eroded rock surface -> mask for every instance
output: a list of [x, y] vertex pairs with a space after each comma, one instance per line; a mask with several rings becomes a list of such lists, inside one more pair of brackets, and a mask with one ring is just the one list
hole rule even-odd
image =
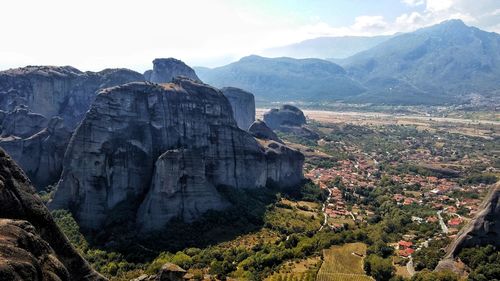
[[248, 130], [249, 128], [255, 120], [255, 112], [256, 114], [255, 106], [255, 102], [254, 95], [248, 92], [238, 88], [230, 87], [226, 87], [221, 89], [222, 92], [230, 102], [233, 111], [233, 115], [237, 123], [238, 127], [244, 130]]
[[68, 143], [71, 136], [71, 132], [64, 124], [63, 120], [58, 117], [53, 117], [47, 124], [45, 128], [27, 138], [22, 138], [14, 136], [4, 137], [0, 138], [0, 146], [8, 152], [13, 158], [17, 160], [20, 165], [37, 188], [42, 188], [56, 182], [60, 175], [62, 170], [62, 161]]
[[158, 58], [153, 61], [153, 71], [147, 71], [143, 74], [146, 80], [154, 83], [170, 83], [175, 78], [180, 76], [189, 78], [196, 81], [201, 82], [193, 69], [180, 60], [173, 58]]
[[13, 111], [19, 106], [26, 106], [31, 112], [43, 115], [47, 119], [57, 116], [63, 118], [67, 127], [73, 128], [80, 122], [99, 89], [134, 81], [144, 81], [143, 76], [139, 73], [125, 69], [108, 69], [98, 72], [83, 72], [70, 66], [28, 66], [22, 68], [12, 69], [0, 72], [0, 110]]
[[106, 279], [91, 269], [89, 265], [75, 250], [53, 220], [49, 212], [37, 195], [34, 194], [34, 189], [22, 171], [4, 151], [0, 149], [0, 276], [0, 280], [40, 280], [47, 281], [51, 280], [58, 281], [83, 280], [94, 281]]
[[54, 208], [71, 208], [80, 225], [88, 229], [98, 229], [106, 219], [109, 212], [120, 203], [143, 198], [137, 205], [137, 221], [145, 231], [162, 228], [173, 217], [180, 217], [186, 220], [196, 219], [207, 209], [219, 209], [227, 206], [218, 193], [215, 187], [224, 186], [235, 188], [260, 188], [271, 182], [287, 187], [297, 185], [302, 179], [303, 154], [275, 142], [271, 145], [259, 143], [252, 135], [238, 128], [233, 117], [230, 104], [220, 91], [207, 85], [183, 78], [169, 84], [133, 83], [107, 89], [101, 92], [72, 138], [65, 156], [63, 172], [55, 197], [50, 206]]

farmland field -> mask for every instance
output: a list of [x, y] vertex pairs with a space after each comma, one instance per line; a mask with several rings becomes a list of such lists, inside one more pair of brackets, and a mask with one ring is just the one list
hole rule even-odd
[[366, 245], [362, 243], [352, 243], [341, 246], [334, 246], [331, 248], [323, 251], [324, 260], [317, 276], [317, 281], [335, 281], [339, 280], [356, 281], [368, 281], [372, 279], [366, 275], [363, 269], [363, 257], [366, 253]]

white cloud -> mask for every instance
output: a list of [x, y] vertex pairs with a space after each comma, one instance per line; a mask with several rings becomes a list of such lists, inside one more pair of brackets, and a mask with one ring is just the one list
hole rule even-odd
[[427, 0], [426, 7], [427, 10], [431, 12], [437, 12], [441, 11], [446, 10], [452, 7], [454, 1], [452, 0]]
[[410, 6], [419, 6], [424, 4], [425, 2], [425, 0], [402, 0], [402, 2]]

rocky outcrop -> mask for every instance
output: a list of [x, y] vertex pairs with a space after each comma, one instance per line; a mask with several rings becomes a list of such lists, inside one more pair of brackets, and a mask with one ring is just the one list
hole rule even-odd
[[257, 120], [250, 126], [248, 131], [255, 137], [259, 139], [268, 140], [272, 140], [283, 144], [282, 140], [280, 140], [278, 136], [266, 125], [266, 123], [260, 120]]
[[143, 74], [146, 80], [154, 83], [170, 83], [175, 78], [180, 76], [189, 78], [196, 81], [201, 82], [193, 69], [180, 60], [173, 58], [158, 58], [153, 61], [153, 71], [147, 71]]
[[304, 113], [298, 108], [294, 106], [290, 105], [284, 105], [279, 109], [274, 108], [270, 110], [264, 114], [264, 121], [271, 129], [293, 134], [302, 137], [315, 140], [319, 139], [319, 135], [310, 129], [306, 125], [306, 119]]
[[99, 89], [134, 81], [144, 81], [142, 75], [133, 71], [125, 69], [107, 69], [100, 72], [82, 72], [72, 67], [38, 66], [23, 67], [0, 72], [0, 110], [1, 134], [0, 145], [21, 165], [37, 188], [42, 188], [57, 181], [60, 175], [62, 164], [61, 160], [73, 129], [80, 122]]
[[0, 273], [0, 280], [68, 280], [86, 280], [90, 281], [106, 279], [92, 270], [88, 263], [80, 256], [57, 226], [45, 206], [34, 192], [29, 181], [21, 170], [5, 152], [0, 149]]
[[241, 89], [232, 87], [226, 87], [221, 89], [221, 90], [224, 95], [229, 101], [231, 105], [233, 111], [233, 115], [237, 123], [238, 127], [244, 130], [248, 130], [249, 128], [255, 120], [255, 102], [254, 95]]
[[13, 158], [17, 160], [20, 165], [37, 188], [42, 188], [57, 182], [62, 170], [62, 162], [65, 151], [71, 135], [71, 131], [65, 127], [63, 120], [58, 117], [53, 117], [43, 129], [36, 133], [26, 138], [22, 138], [14, 136], [4, 137], [0, 137], [0, 146], [8, 152]]
[[144, 81], [143, 75], [127, 69], [107, 69], [100, 72], [82, 72], [75, 68], [68, 66], [61, 67], [53, 66], [29, 66], [24, 68], [12, 69], [0, 72], [0, 110], [13, 111], [20, 105], [25, 106], [32, 112], [43, 115], [47, 119], [57, 116], [63, 118], [67, 127], [73, 128], [80, 122], [99, 89], [134, 81]]
[[168, 84], [132, 83], [104, 90], [98, 95], [90, 110], [74, 134], [66, 152], [63, 171], [54, 200], [50, 204], [51, 208], [70, 208], [81, 225], [87, 229], [98, 229], [106, 219], [110, 211], [120, 203], [132, 201], [138, 203], [133, 208], [137, 208], [137, 221], [144, 231], [162, 228], [173, 217], [179, 217], [189, 221], [198, 217], [206, 210], [224, 208], [227, 204], [217, 192], [218, 185], [236, 188], [260, 188], [271, 182], [287, 187], [297, 185], [302, 179], [303, 155], [299, 152], [282, 145], [261, 144], [253, 136], [237, 127], [229, 103], [220, 91], [207, 85], [183, 78]]
[[15, 137], [26, 138], [31, 136], [39, 132], [47, 127], [48, 121], [43, 115], [38, 114], [30, 112], [27, 108], [21, 106], [10, 112], [2, 112], [3, 118], [1, 118], [1, 126], [0, 128], [2, 137], [15, 136]]
[[462, 228], [453, 242], [447, 247], [446, 251], [447, 253], [442, 261], [438, 265], [437, 270], [446, 269], [450, 269], [457, 272], [454, 260], [463, 248], [466, 248], [478, 246], [493, 245], [500, 248], [500, 183], [496, 183], [492, 188], [484, 200], [476, 216], [467, 225]]
[[302, 111], [298, 108], [294, 106], [290, 105], [284, 105], [279, 109], [273, 108], [264, 114], [264, 121], [271, 129], [275, 130], [279, 130], [283, 126], [290, 126], [299, 127], [306, 124], [306, 119]]

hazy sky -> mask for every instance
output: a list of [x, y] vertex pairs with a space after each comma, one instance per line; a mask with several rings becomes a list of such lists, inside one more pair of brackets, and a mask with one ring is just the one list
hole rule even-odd
[[0, 24], [2, 28], [0, 46], [0, 69], [22, 66], [30, 64], [72, 65], [82, 70], [100, 70], [107, 67], [126, 67], [141, 71], [151, 67], [151, 61], [158, 57], [176, 57], [194, 66], [215, 66], [227, 63], [249, 54], [255, 54], [264, 49], [321, 36], [364, 35], [389, 34], [408, 31], [452, 18], [462, 18], [467, 24], [476, 26], [488, 31], [500, 32], [500, 0], [274, 0], [182, 0], [176, 1], [144, 0], [140, 1], [124, 0], [12, 0], [0, 2]]

